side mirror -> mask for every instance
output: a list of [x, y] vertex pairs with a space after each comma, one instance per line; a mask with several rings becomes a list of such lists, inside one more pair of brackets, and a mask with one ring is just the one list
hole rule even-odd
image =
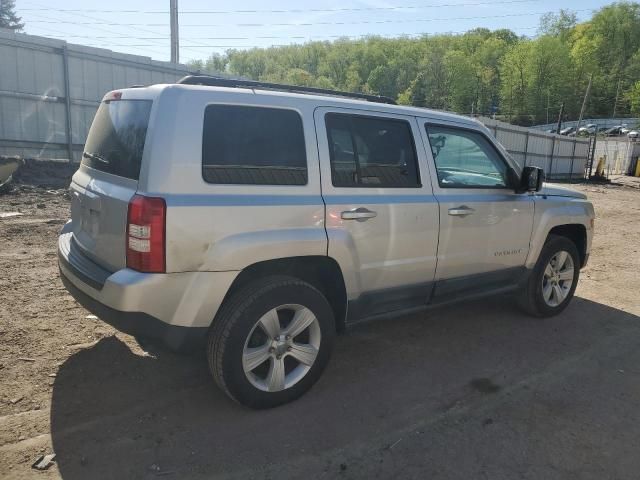
[[541, 190], [543, 184], [544, 178], [544, 170], [540, 168], [531, 166], [525, 166], [523, 169], [522, 174], [520, 178], [520, 182], [519, 186], [517, 190], [518, 193], [531, 192], [537, 192]]

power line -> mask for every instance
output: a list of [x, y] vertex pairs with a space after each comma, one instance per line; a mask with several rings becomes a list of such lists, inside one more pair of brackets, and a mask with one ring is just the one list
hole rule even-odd
[[[296, 9], [244, 10], [181, 10], [180, 14], [249, 14], [280, 13], [317, 13], [340, 12], [381, 11], [406, 10], [413, 10], [431, 8], [476, 6], [502, 4], [512, 4], [538, 2], [542, 0], [500, 0], [491, 2], [459, 3], [432, 4], [424, 5], [403, 5], [380, 7], [360, 7], [326, 8]], [[159, 14], [168, 14], [167, 10], [111, 10], [89, 9], [65, 9], [43, 8], [36, 9], [20, 8], [21, 12], [46, 10], [63, 12], [112, 13]]]
[[[56, 38], [65, 39], [69, 37], [66, 35], [53, 35], [47, 34], [46, 37], [49, 38]], [[128, 47], [131, 45], [127, 44], [109, 43], [108, 45], [112, 47]], [[58, 30], [51, 29], [47, 27], [38, 27], [39, 29], [52, 32], [61, 33], [65, 33]], [[145, 48], [146, 51], [151, 52], [155, 54], [164, 55], [164, 52], [148, 48]], [[86, 46], [94, 46], [92, 45], [83, 45]], [[156, 45], [150, 45], [153, 46], [158, 46]], [[107, 46], [106, 44], [103, 46]], [[102, 47], [97, 47], [100, 48]]]
[[[260, 45], [212, 45], [192, 46], [191, 49], [200, 48], [260, 48], [283, 47], [299, 45], [294, 43], [286, 43], [282, 44]], [[342, 38], [350, 38], [355, 39], [359, 38], [374, 37], [391, 39], [398, 38], [403, 38], [396, 36], [389, 36], [365, 34], [365, 35], [348, 36], [344, 35], [327, 36], [327, 37]], [[426, 33], [421, 33], [405, 34], [405, 36], [425, 36], [444, 35], [463, 34], [468, 32], [466, 31], [446, 31], [448, 32]], [[91, 44], [86, 46], [103, 47], [109, 47], [108, 42], [103, 44]], [[144, 47], [148, 44], [133, 44], [127, 46], [136, 47]], [[523, 27], [523, 29], [533, 29], [538, 27]], [[279, 37], [283, 39], [294, 38], [296, 37]], [[251, 38], [247, 38], [247, 40], [251, 40]], [[278, 37], [274, 37], [276, 40]]]
[[[417, 23], [438, 21], [471, 20], [529, 16], [536, 15], [543, 15], [552, 12], [548, 11], [542, 12], [533, 12], [509, 14], [481, 16], [453, 17], [441, 18], [380, 20], [329, 22], [312, 22], [290, 23], [243, 23], [231, 24], [227, 23], [223, 24], [184, 24], [180, 27], [227, 27], [231, 26], [242, 27], [290, 26], [339, 25], [391, 24], [400, 23]], [[123, 23], [101, 22], [81, 22], [59, 21], [31, 21], [31, 23], [49, 23], [79, 25], [96, 25], [119, 26], [131, 26], [135, 27], [146, 26], [156, 27], [160, 26], [165, 27], [165, 23], [158, 24], [148, 23]], [[591, 9], [582, 9], [575, 12], [594, 11]]]
[[[81, 25], [90, 24], [92, 23], [78, 22], [69, 22], [61, 20], [51, 21], [31, 21], [30, 19], [29, 23], [47, 23]], [[70, 15], [96, 20], [102, 20], [99, 18], [77, 13], [70, 13]], [[119, 33], [112, 30], [94, 26], [93, 28], [99, 30], [109, 33]], [[159, 32], [141, 28], [138, 28], [138, 30], [149, 33], [157, 34]], [[33, 2], [27, 2], [30, 4], [35, 6], [44, 7], [43, 10], [48, 8], [44, 6]], [[156, 41], [154, 46], [166, 46], [165, 42], [158, 42]], [[37, 14], [34, 16], [41, 18], [49, 18]], [[184, 46], [181, 48], [190, 50], [190, 48]], [[114, 24], [114, 26], [124, 26], [121, 24]], [[166, 27], [166, 24], [162, 24], [158, 26]], [[201, 53], [199, 51], [191, 50], [199, 54]], [[103, 25], [100, 23], [95, 23], [95, 25]], [[126, 47], [129, 45], [121, 45]]]
[[[340, 38], [357, 38], [372, 37], [395, 38], [401, 38], [407, 36], [421, 36], [434, 35], [441, 32], [415, 32], [411, 33], [403, 32], [395, 32], [393, 33], [378, 34], [372, 33], [353, 35], [338, 34], [336, 35], [312, 35], [290, 36], [253, 36], [249, 37], [245, 36], [239, 37], [181, 37], [181, 40], [252, 40], [267, 39], [292, 40]], [[104, 36], [82, 35], [50, 35], [54, 38], [72, 38], [95, 39], [103, 40], [106, 39], [123, 39], [146, 40], [167, 40], [168, 36], [156, 37], [141, 37], [125, 35], [119, 36]], [[470, 32], [468, 31], [455, 31], [457, 32], [447, 31], [441, 33], [449, 34], [460, 34]], [[538, 26], [533, 26], [529, 27], [519, 27], [518, 30], [531, 30], [539, 28]]]

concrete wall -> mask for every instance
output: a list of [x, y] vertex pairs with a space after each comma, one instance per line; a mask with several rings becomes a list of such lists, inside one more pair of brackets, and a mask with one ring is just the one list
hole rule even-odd
[[139, 84], [143, 85], [173, 82], [190, 72], [185, 65], [156, 61], [150, 58], [113, 52], [109, 50], [81, 46], [43, 37], [15, 33], [0, 28], [0, 154], [38, 158], [69, 159], [69, 149], [73, 152], [74, 159], [79, 160], [89, 127], [101, 99], [107, 91]]

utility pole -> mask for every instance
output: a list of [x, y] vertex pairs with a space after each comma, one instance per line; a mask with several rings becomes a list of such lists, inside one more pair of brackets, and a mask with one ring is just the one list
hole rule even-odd
[[550, 92], [551, 91], [547, 90], [547, 98], [546, 117], [546, 123], [549, 124], [549, 117], [550, 99]]
[[621, 78], [619, 78], [616, 93], [612, 118], [615, 119], [617, 107], [618, 97], [619, 99], [619, 94], [621, 83]]
[[565, 105], [564, 100], [561, 105], [560, 109], [556, 131], [557, 134], [560, 134], [560, 132], [562, 125], [562, 121], [564, 113], [564, 109]]
[[179, 63], [179, 43], [178, 20], [178, 0], [170, 0], [170, 23], [171, 45], [171, 63]]
[[586, 90], [581, 109], [578, 121], [576, 128], [576, 136], [580, 127], [583, 117], [591, 87], [593, 74], [590, 74], [589, 78], [589, 82]]

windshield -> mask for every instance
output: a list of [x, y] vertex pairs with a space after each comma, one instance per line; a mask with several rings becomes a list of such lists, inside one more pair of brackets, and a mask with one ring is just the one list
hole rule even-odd
[[152, 102], [151, 100], [119, 100], [102, 102], [95, 116], [88, 135], [81, 164], [112, 174], [137, 180], [140, 172], [141, 162]]

